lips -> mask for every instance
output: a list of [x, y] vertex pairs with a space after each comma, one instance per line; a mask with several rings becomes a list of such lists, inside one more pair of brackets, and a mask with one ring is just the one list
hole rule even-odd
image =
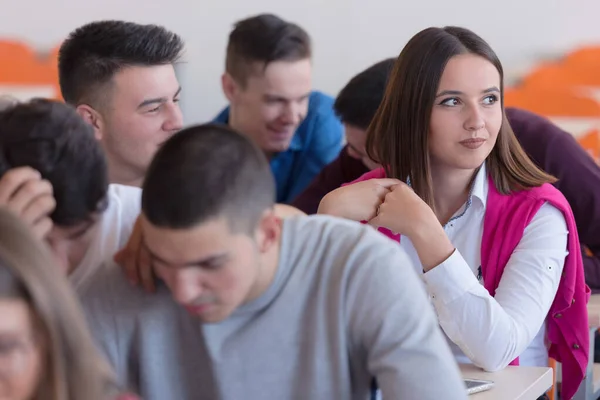
[[194, 315], [198, 315], [202, 314], [207, 311], [210, 306], [210, 304], [203, 304], [201, 305], [191, 305], [185, 306], [185, 308], [189, 313]]
[[476, 149], [480, 147], [484, 144], [486, 140], [484, 139], [478, 138], [475, 138], [471, 139], [467, 139], [460, 142], [459, 143], [465, 147], [471, 149]]

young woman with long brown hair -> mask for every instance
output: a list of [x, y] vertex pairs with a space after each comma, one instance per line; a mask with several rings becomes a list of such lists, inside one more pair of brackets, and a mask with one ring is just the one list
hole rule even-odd
[[111, 369], [96, 349], [75, 296], [65, 277], [54, 263], [52, 255], [24, 223], [10, 212], [0, 208], [0, 398], [15, 400], [93, 400], [136, 399], [131, 396], [119, 393]]
[[555, 180], [536, 166], [521, 148], [505, 116], [503, 100], [503, 70], [498, 57], [484, 40], [469, 30], [455, 27], [425, 29], [413, 37], [399, 55], [382, 102], [368, 131], [367, 150], [370, 157], [385, 167], [368, 173], [353, 183], [329, 193], [321, 202], [319, 212], [370, 223], [400, 242], [420, 268], [441, 325], [459, 362], [472, 362], [486, 370], [498, 370], [509, 364], [546, 365], [549, 355], [563, 362], [563, 397], [571, 398], [584, 376], [588, 357], [588, 336], [586, 302], [589, 291], [585, 284], [578, 238], [572, 211], [563, 196], [550, 184]]

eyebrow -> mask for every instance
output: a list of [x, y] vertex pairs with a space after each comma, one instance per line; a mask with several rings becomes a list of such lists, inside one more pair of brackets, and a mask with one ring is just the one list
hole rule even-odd
[[157, 261], [167, 266], [185, 266], [183, 267], [189, 266], [206, 265], [214, 263], [223, 259], [227, 257], [227, 253], [216, 254], [200, 260], [187, 262], [183, 264], [178, 264], [170, 262], [154, 254], [151, 250], [147, 245], [145, 241], [142, 241], [142, 245], [146, 250], [153, 261]]
[[[436, 98], [443, 96], [450, 95], [464, 95], [464, 93], [460, 91], [452, 90], [445, 90], [436, 95]], [[489, 88], [482, 91], [482, 94], [492, 93], [495, 92], [500, 93], [500, 90], [495, 86]]]
[[[168, 101], [168, 98], [164, 97], [159, 97], [161, 98], [155, 98], [147, 99], [143, 101], [138, 105], [138, 109], [140, 109], [153, 104], [160, 104], [164, 103]], [[182, 89], [180, 86], [173, 96], [173, 98], [177, 97], [180, 93]]]

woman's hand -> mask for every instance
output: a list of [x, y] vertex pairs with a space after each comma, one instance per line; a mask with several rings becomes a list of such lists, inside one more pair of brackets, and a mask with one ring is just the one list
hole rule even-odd
[[369, 221], [376, 216], [378, 208], [392, 187], [402, 182], [398, 180], [385, 178], [383, 179], [373, 179], [357, 183], [339, 188], [329, 193], [321, 200], [317, 214], [326, 214], [344, 218], [356, 221]]
[[432, 209], [407, 185], [403, 183], [398, 183], [392, 187], [385, 197], [375, 217], [369, 221], [369, 224], [377, 228], [384, 227], [395, 233], [408, 237], [411, 241], [418, 255], [425, 272], [442, 263], [453, 253], [455, 248], [450, 241]]

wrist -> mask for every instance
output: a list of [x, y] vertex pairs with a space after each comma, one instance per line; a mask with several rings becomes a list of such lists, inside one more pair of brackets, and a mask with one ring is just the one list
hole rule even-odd
[[407, 235], [411, 241], [418, 255], [422, 265], [423, 271], [427, 272], [432, 269], [441, 264], [452, 255], [455, 249], [440, 223], [436, 219], [421, 223], [414, 227], [410, 235]]

